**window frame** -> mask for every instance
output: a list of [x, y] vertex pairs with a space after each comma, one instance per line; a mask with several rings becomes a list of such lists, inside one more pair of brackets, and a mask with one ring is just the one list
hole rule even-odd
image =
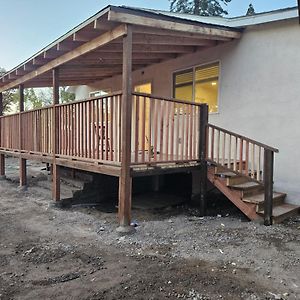
[[207, 62], [180, 69], [173, 71], [172, 78], [172, 97], [175, 98], [176, 80], [176, 75], [180, 74], [187, 73], [191, 70], [193, 71], [192, 96], [192, 103], [195, 103], [195, 86], [196, 82], [195, 77], [195, 73], [197, 68], [204, 68], [207, 66], [214, 65], [218, 64], [219, 68], [218, 85], [218, 93], [217, 97], [218, 107], [217, 111], [213, 112], [209, 112], [209, 114], [219, 114], [220, 108], [220, 89], [221, 83], [220, 85], [221, 79], [221, 61], [219, 60], [215, 60], [213, 61]]

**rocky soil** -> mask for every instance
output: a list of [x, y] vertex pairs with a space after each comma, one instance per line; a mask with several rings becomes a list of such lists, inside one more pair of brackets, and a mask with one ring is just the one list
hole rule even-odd
[[50, 191], [37, 186], [36, 180], [45, 180], [45, 176], [39, 174], [40, 166], [32, 164], [28, 191], [23, 192], [17, 189], [17, 165], [11, 159], [6, 172], [10, 180], [0, 181], [0, 299], [196, 299], [300, 299], [300, 218], [296, 217], [287, 221], [283, 224], [268, 227], [245, 221], [241, 215], [230, 207], [221, 208], [220, 215], [202, 218], [197, 216], [197, 211], [186, 206], [174, 207], [157, 210], [133, 210], [133, 221], [137, 225], [135, 234], [128, 236], [121, 236], [116, 233], [117, 222], [115, 213], [110, 213], [100, 208], [76, 208], [64, 210], [53, 207]]

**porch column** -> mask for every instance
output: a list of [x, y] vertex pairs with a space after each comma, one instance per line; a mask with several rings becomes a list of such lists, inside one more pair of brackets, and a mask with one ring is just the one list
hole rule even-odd
[[25, 188], [27, 185], [27, 176], [26, 163], [26, 159], [21, 158], [21, 150], [23, 150], [23, 146], [22, 125], [22, 116], [21, 112], [25, 111], [24, 110], [24, 85], [20, 84], [22, 85], [19, 85], [19, 147], [20, 153], [19, 166], [20, 186], [20, 188]]
[[200, 214], [201, 216], [205, 216], [207, 212], [207, 160], [206, 162], [207, 154], [207, 136], [208, 114], [208, 105], [206, 104], [201, 104], [200, 109], [200, 129], [199, 148], [200, 170]]
[[132, 27], [127, 24], [127, 33], [123, 38], [123, 64], [122, 87], [123, 96], [122, 94], [121, 113], [122, 117], [121, 122], [121, 175], [119, 179], [119, 206], [118, 210], [119, 224], [120, 225], [117, 231], [123, 233], [128, 233], [134, 229], [130, 226], [131, 218], [131, 208], [132, 186], [132, 179], [130, 174], [131, 154], [131, 127], [132, 119], [131, 121], [132, 109]]
[[[6, 179], [5, 178], [5, 158], [4, 154], [0, 154], [0, 180]], [[3, 95], [4, 94], [0, 93], [0, 118], [3, 114]], [[0, 146], [2, 146], [1, 143], [1, 120], [0, 123]]]
[[58, 129], [57, 131], [59, 121], [58, 114], [55, 105], [60, 103], [59, 102], [59, 70], [60, 69], [56, 68], [52, 70], [53, 82], [53, 105], [52, 110], [53, 108], [52, 121], [52, 150], [53, 154], [52, 177], [52, 196], [54, 201], [59, 201], [60, 199], [60, 168], [56, 163], [56, 155], [58, 152], [59, 148]]

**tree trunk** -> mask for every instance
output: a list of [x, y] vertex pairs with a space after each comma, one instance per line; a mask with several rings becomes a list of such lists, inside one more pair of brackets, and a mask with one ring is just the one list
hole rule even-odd
[[199, 15], [200, 13], [200, 1], [202, 0], [194, 0], [194, 13], [195, 15]]

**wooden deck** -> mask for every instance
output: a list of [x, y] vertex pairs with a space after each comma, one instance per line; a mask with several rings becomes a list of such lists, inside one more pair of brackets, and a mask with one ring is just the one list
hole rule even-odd
[[[106, 96], [78, 101], [66, 104], [58, 104], [53, 106], [0, 117], [0, 153], [25, 159], [36, 160], [47, 163], [53, 164], [55, 159], [56, 165], [116, 176], [120, 176], [122, 150], [121, 149], [121, 101], [122, 93], [115, 93]], [[131, 151], [131, 160], [130, 167], [136, 170], [146, 165], [149, 170], [158, 165], [164, 164], [164, 169], [168, 164], [173, 171], [175, 166], [198, 161], [199, 123], [199, 117], [200, 105], [172, 99], [166, 99], [135, 93], [132, 97], [133, 106], [132, 110]], [[55, 128], [57, 149], [54, 149], [53, 132]], [[57, 117], [54, 121], [54, 112]]]

